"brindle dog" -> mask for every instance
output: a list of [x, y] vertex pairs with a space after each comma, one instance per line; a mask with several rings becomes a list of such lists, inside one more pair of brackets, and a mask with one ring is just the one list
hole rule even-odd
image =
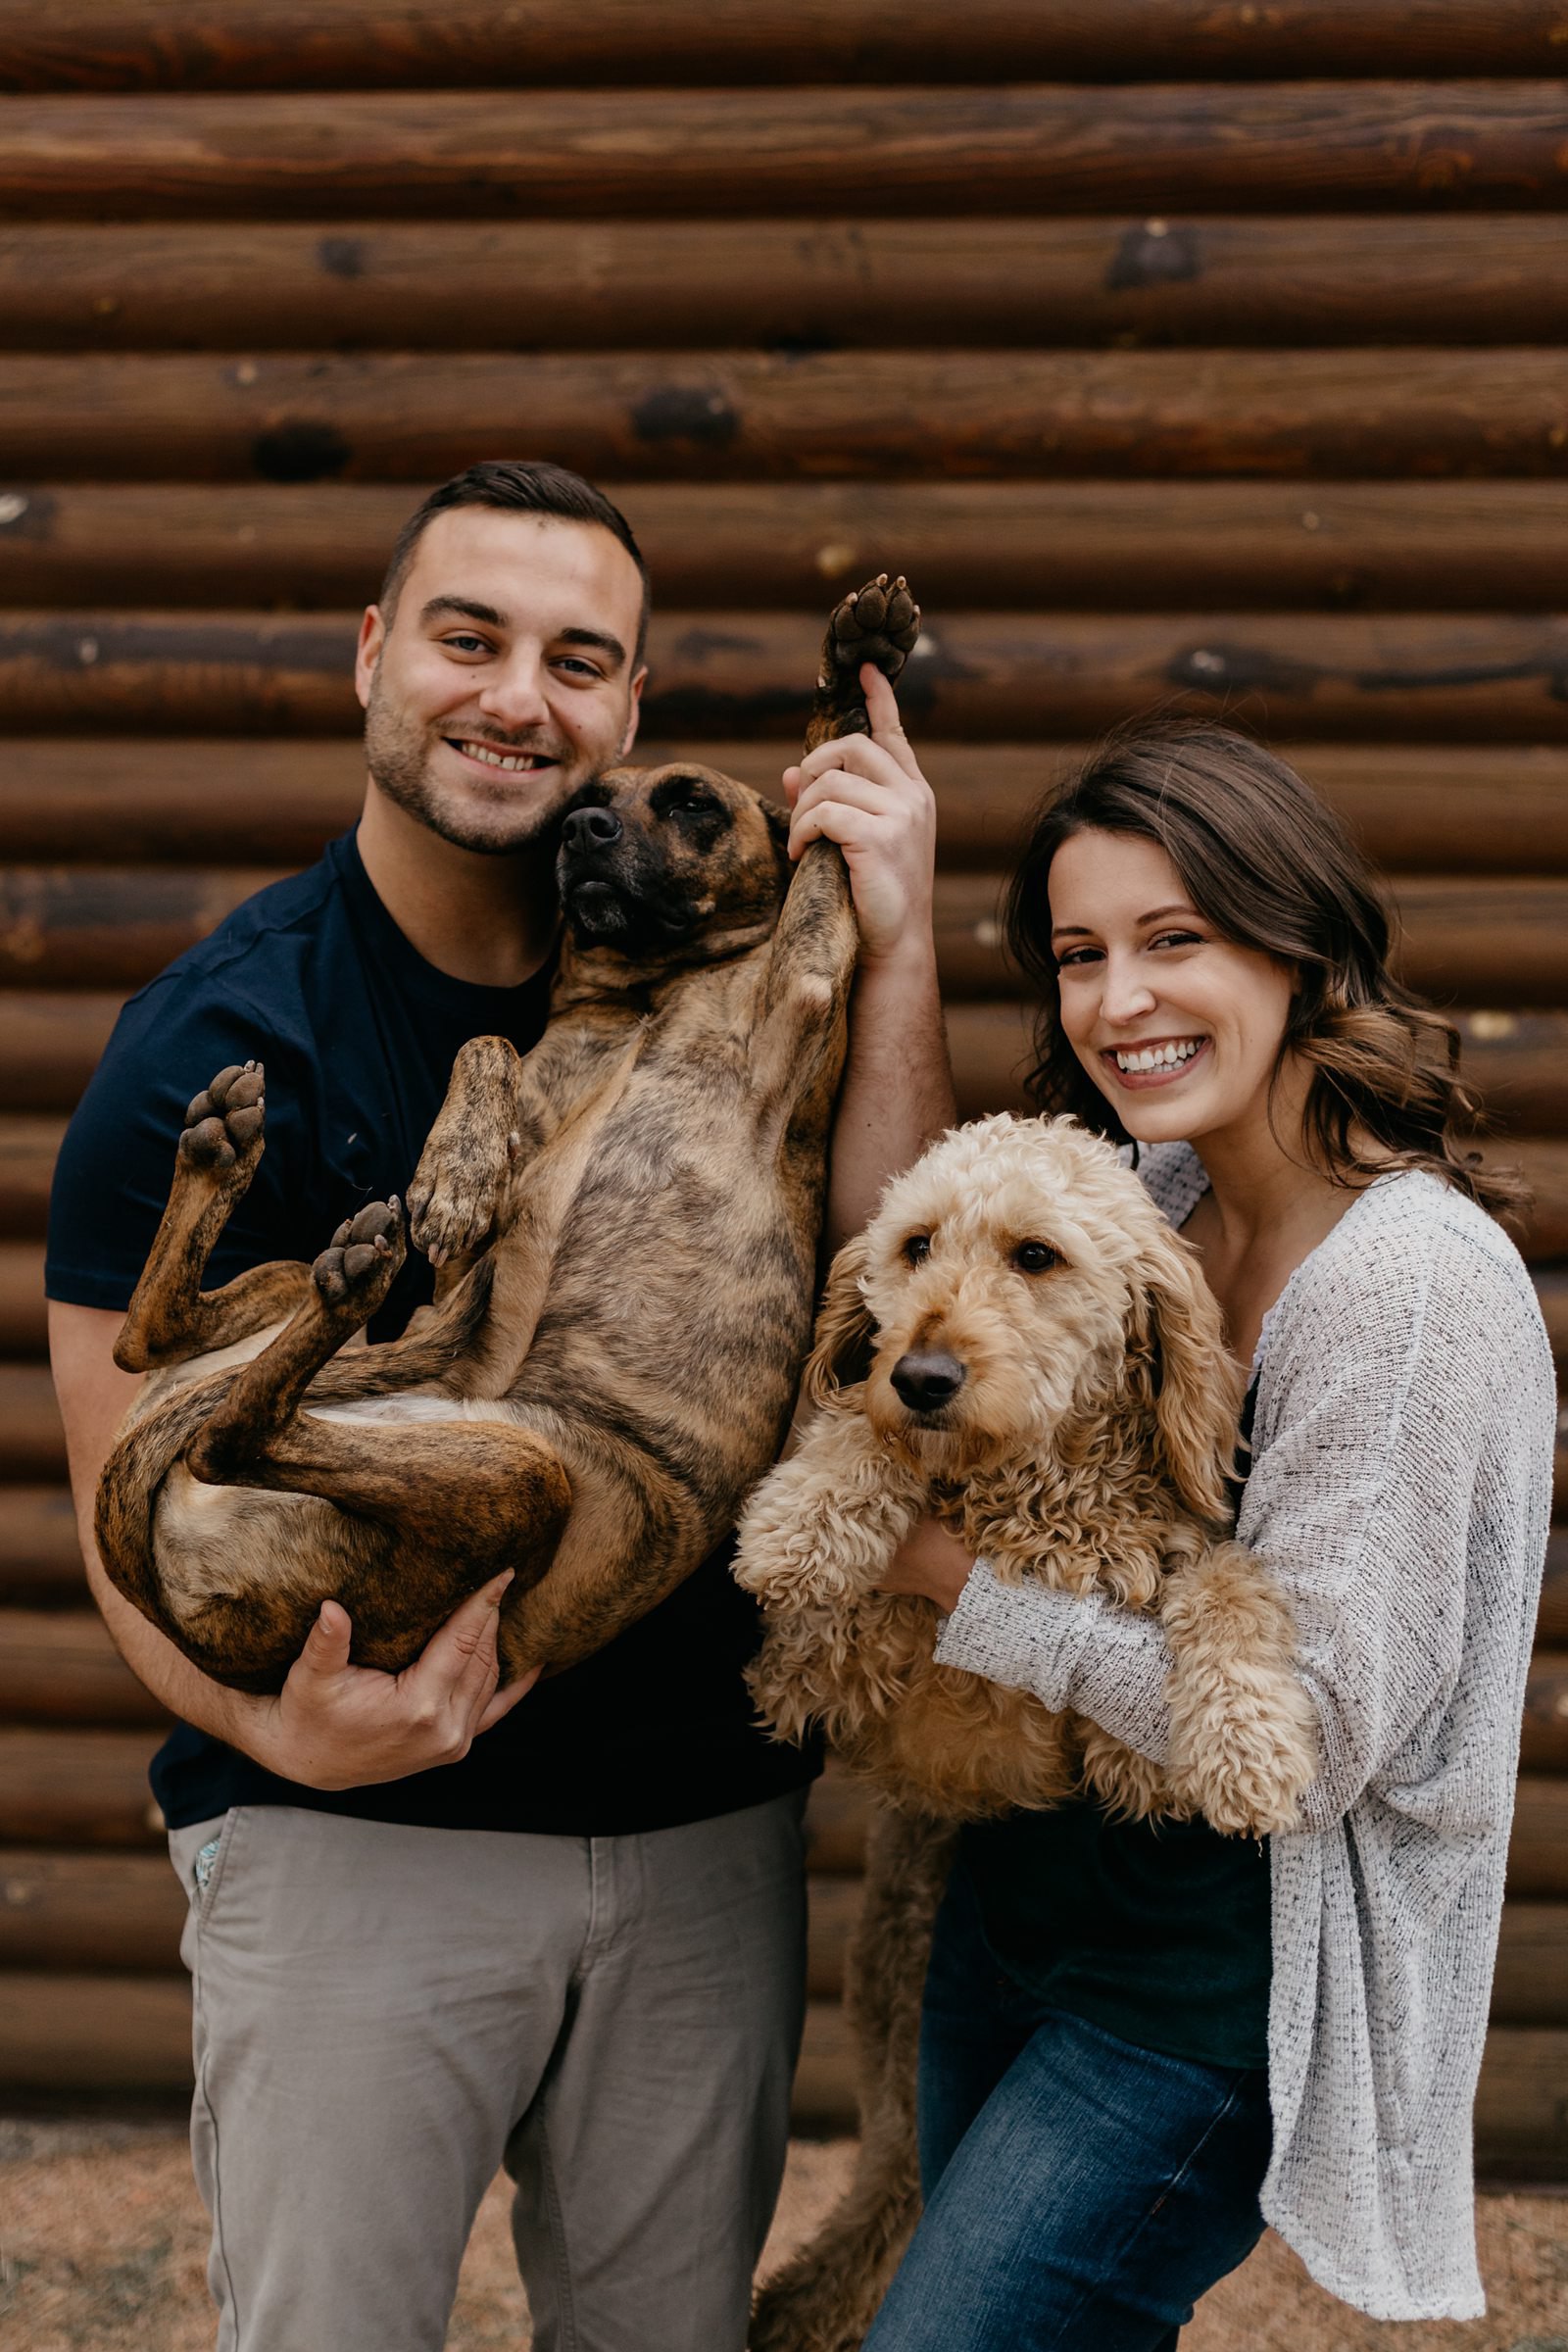
[[[668, 1593], [733, 1523], [742, 1497], [778, 1452], [809, 1337], [829, 1123], [841, 1071], [858, 933], [841, 853], [817, 842], [789, 876], [786, 820], [747, 787], [699, 764], [614, 770], [580, 793], [564, 820], [557, 871], [567, 924], [545, 1037], [524, 1059], [495, 1037], [464, 1048], [409, 1194], [411, 1237], [438, 1265], [437, 1297], [396, 1344], [339, 1353], [383, 1300], [405, 1253], [398, 1201], [362, 1208], [313, 1265], [270, 1263], [204, 1294], [205, 1262], [265, 1146], [262, 1067], [226, 1069], [190, 1104], [169, 1203], [116, 1349], [122, 1368], [153, 1371], [104, 1470], [97, 1501], [97, 1544], [114, 1583], [206, 1673], [244, 1690], [277, 1690], [326, 1596], [351, 1612], [358, 1662], [400, 1670], [467, 1593], [512, 1567], [498, 1642], [505, 1675], [579, 1661]], [[906, 584], [879, 578], [834, 612], [807, 747], [867, 727], [858, 669], [868, 659], [896, 678], [919, 629]]]

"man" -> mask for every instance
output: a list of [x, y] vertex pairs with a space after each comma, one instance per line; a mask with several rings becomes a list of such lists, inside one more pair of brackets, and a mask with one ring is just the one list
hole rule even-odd
[[[328, 1602], [278, 1697], [251, 1697], [212, 1684], [109, 1586], [91, 1546], [95, 1480], [135, 1385], [110, 1351], [163, 1204], [184, 1103], [220, 1065], [257, 1055], [268, 1067], [268, 1152], [214, 1258], [211, 1285], [269, 1257], [311, 1258], [356, 1203], [405, 1190], [462, 1042], [499, 1032], [525, 1052], [544, 1027], [556, 920], [551, 824], [578, 786], [631, 750], [645, 673], [646, 571], [625, 519], [590, 485], [553, 466], [484, 464], [439, 489], [407, 524], [358, 648], [368, 779], [361, 822], [305, 874], [261, 893], [128, 1004], [62, 1150], [47, 1264], [51, 1346], [91, 1585], [135, 1673], [181, 1720], [153, 1772], [191, 1912], [183, 1951], [196, 1979], [195, 2169], [215, 2225], [209, 2273], [224, 2352], [417, 2352], [441, 2345], [473, 2211], [502, 2161], [515, 2179], [514, 2235], [540, 2351], [717, 2352], [743, 2344], [750, 2277], [778, 2187], [802, 2004], [801, 1814], [810, 1762], [758, 1736], [740, 1675], [756, 1627], [720, 1552], [597, 1658], [532, 1689], [497, 1690], [496, 1586], [470, 1599], [400, 1677], [352, 1667], [347, 1614]], [[791, 775], [794, 854], [820, 833], [845, 846], [863, 938], [829, 1200], [836, 1234], [859, 1225], [883, 1180], [951, 1116], [928, 912], [934, 813], [884, 681], [867, 671], [875, 737], [825, 748]], [[392, 1337], [429, 1290], [429, 1267], [411, 1259], [369, 1337]]]

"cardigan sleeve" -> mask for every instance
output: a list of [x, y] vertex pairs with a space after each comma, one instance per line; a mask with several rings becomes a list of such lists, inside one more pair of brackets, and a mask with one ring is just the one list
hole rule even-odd
[[[1298, 1669], [1318, 1714], [1322, 1764], [1303, 1808], [1304, 1826], [1322, 1830], [1351, 1807], [1424, 1716], [1451, 1694], [1466, 1643], [1490, 1656], [1485, 1710], [1438, 1788], [1401, 1790], [1395, 1799], [1416, 1816], [1432, 1808], [1492, 1818], [1510, 1788], [1517, 1744], [1517, 1681], [1535, 1611], [1534, 1539], [1473, 1546], [1489, 1565], [1473, 1590], [1471, 1530], [1477, 1516], [1545, 1524], [1553, 1399], [1549, 1350], [1522, 1269], [1503, 1242], [1429, 1217], [1413, 1231], [1388, 1211], [1310, 1266], [1271, 1340], [1260, 1384], [1255, 1449], [1237, 1531], [1283, 1586], [1296, 1617]], [[1036, 1692], [1052, 1708], [1070, 1706], [1158, 1763], [1166, 1756], [1168, 1651], [1157, 1621], [1032, 1586], [1006, 1587], [978, 1565], [941, 1638], [938, 1659]], [[1514, 1428], [1512, 1493], [1477, 1492], [1483, 1431], [1502, 1412]]]

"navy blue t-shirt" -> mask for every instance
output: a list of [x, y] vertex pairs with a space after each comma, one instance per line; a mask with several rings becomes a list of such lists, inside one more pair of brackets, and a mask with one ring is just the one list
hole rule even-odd
[[[55, 1300], [114, 1310], [127, 1305], [166, 1201], [185, 1105], [220, 1068], [255, 1057], [267, 1064], [267, 1146], [257, 1175], [213, 1252], [207, 1288], [270, 1258], [313, 1259], [341, 1220], [368, 1201], [406, 1192], [461, 1046], [474, 1035], [503, 1034], [525, 1053], [547, 1018], [548, 971], [512, 990], [468, 985], [432, 968], [401, 933], [370, 886], [352, 835], [343, 836], [309, 871], [261, 892], [127, 1004], [64, 1141], [51, 1201], [46, 1292]], [[770, 1741], [757, 1727], [741, 1671], [760, 1639], [756, 1606], [732, 1581], [726, 1544], [661, 1604], [591, 1660], [538, 1685], [458, 1763], [361, 1789], [318, 1791], [283, 1781], [209, 1736], [180, 1726], [154, 1758], [152, 1786], [170, 1827], [186, 1826], [241, 1803], [282, 1803], [404, 1824], [597, 1836], [631, 1834], [716, 1816], [805, 1785], [817, 1757]], [[371, 1341], [395, 1338], [433, 1287], [428, 1262], [413, 1251], [370, 1330]]]

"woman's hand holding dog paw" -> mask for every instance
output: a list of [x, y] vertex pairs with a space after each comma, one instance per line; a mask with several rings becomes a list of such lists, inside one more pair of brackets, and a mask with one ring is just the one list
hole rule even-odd
[[894, 691], [879, 669], [868, 662], [859, 672], [872, 733], [842, 737], [820, 746], [783, 776], [793, 811], [788, 853], [797, 859], [810, 842], [823, 837], [840, 846], [847, 861], [859, 931], [861, 965], [891, 961], [912, 950], [929, 956], [936, 822], [935, 801], [901, 724]]
[[461, 1759], [477, 1737], [501, 1719], [537, 1680], [538, 1669], [504, 1690], [499, 1689], [497, 1627], [501, 1598], [513, 1579], [510, 1571], [469, 1596], [402, 1674], [393, 1675], [350, 1663], [351, 1622], [345, 1609], [327, 1600], [277, 1698], [259, 1703], [264, 1711], [253, 1736], [238, 1739], [255, 1760], [285, 1778], [324, 1790], [373, 1785]]
[[885, 1594], [907, 1594], [933, 1600], [944, 1615], [952, 1614], [976, 1562], [973, 1553], [933, 1517], [921, 1519], [896, 1552], [877, 1590]]

